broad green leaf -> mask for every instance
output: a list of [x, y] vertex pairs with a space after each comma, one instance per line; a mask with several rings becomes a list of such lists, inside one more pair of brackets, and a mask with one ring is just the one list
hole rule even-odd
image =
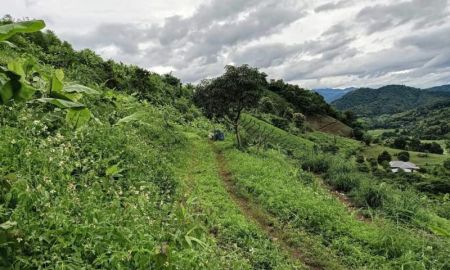
[[53, 74], [51, 81], [52, 81], [51, 88], [52, 91], [62, 91], [64, 86], [63, 84], [64, 74], [63, 70], [59, 69], [57, 69]]
[[123, 124], [136, 121], [142, 121], [146, 118], [146, 114], [143, 112], [137, 112], [130, 115], [119, 120], [116, 124], [116, 125]]
[[74, 93], [67, 93], [59, 91], [54, 91], [52, 92], [51, 92], [50, 96], [53, 98], [61, 99], [71, 101], [77, 102], [78, 101], [82, 98], [82, 94]]
[[33, 96], [36, 90], [31, 86], [23, 82], [19, 82], [21, 86], [20, 90], [14, 95], [14, 99], [18, 101], [25, 101], [30, 100]]
[[77, 84], [71, 84], [64, 86], [63, 91], [69, 93], [83, 93], [89, 95], [96, 95], [100, 94], [99, 92], [95, 90], [85, 86]]
[[9, 100], [13, 99], [17, 101], [25, 101], [31, 99], [35, 92], [34, 88], [21, 81], [12, 79], [1, 85], [0, 92], [0, 104], [6, 104]]
[[29, 33], [36, 32], [44, 28], [46, 26], [45, 25], [44, 21], [40, 20], [33, 20], [31, 21], [27, 21], [9, 24], [4, 25], [0, 26], [0, 41], [3, 41], [18, 33]]
[[15, 223], [17, 222], [7, 221], [5, 222], [1, 224], [0, 223], [0, 228], [6, 230], [7, 230], [17, 225], [17, 223]]
[[2, 85], [0, 89], [0, 104], [5, 104], [13, 97], [13, 93], [14, 85], [13, 81], [9, 80], [9, 81]]
[[41, 99], [37, 99], [37, 101], [45, 103], [49, 103], [54, 105], [58, 107], [63, 109], [72, 108], [85, 108], [85, 105], [77, 102], [74, 102], [66, 100], [53, 98], [39, 98]]
[[67, 122], [72, 128], [77, 129], [87, 124], [91, 117], [91, 112], [86, 108], [72, 108], [67, 111], [66, 120]]
[[25, 72], [23, 68], [22, 62], [16, 59], [12, 61], [7, 64], [8, 69], [13, 72], [20, 76], [21, 76], [22, 79], [24, 79], [26, 75], [25, 76]]

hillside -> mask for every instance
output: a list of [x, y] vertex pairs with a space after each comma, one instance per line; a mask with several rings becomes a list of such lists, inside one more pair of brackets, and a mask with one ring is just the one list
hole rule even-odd
[[[0, 269], [206, 269], [293, 269], [448, 269], [450, 248], [450, 216], [446, 178], [450, 171], [439, 164], [434, 164], [439, 174], [394, 175], [380, 162], [365, 158], [361, 142], [308, 129], [305, 118], [323, 115], [340, 130], [344, 127], [332, 119], [348, 120], [316, 94], [281, 80], [267, 82], [265, 73], [247, 65], [226, 67], [222, 75], [196, 85], [184, 84], [172, 74], [158, 74], [139, 67], [103, 59], [91, 50], [75, 51], [69, 43], [61, 41], [54, 33], [40, 31], [45, 25], [43, 21], [1, 22], [0, 33]], [[225, 137], [213, 139], [217, 130]], [[371, 155], [378, 155], [376, 148]]]
[[[268, 88], [260, 102], [258, 109], [260, 113], [259, 117], [280, 128], [287, 130], [291, 130], [296, 129], [305, 130], [306, 128], [341, 136], [352, 137], [352, 128], [342, 122], [346, 121], [345, 116], [331, 107], [324, 99], [321, 95], [299, 87], [285, 83], [281, 80], [277, 81], [271, 81]], [[294, 117], [300, 117], [302, 123], [295, 123]]]
[[441, 85], [443, 86], [438, 86], [426, 89], [424, 89], [428, 91], [441, 92], [450, 92], [450, 85]]
[[410, 135], [422, 139], [434, 140], [439, 139], [450, 138], [450, 101], [444, 101], [428, 106], [420, 107], [416, 109], [410, 110], [404, 112], [391, 115], [384, 115], [379, 117], [375, 117], [367, 120], [369, 127], [373, 129], [401, 129], [404, 135]]
[[346, 94], [355, 90], [357, 89], [355, 88], [338, 89], [328, 88], [323, 88], [319, 89], [313, 89], [313, 91], [319, 94], [324, 97], [324, 100], [328, 103], [330, 103], [338, 99], [339, 99]]
[[438, 102], [442, 102], [450, 99], [450, 93], [438, 91], [424, 91], [420, 89], [399, 85], [389, 85], [378, 89], [364, 88], [358, 89], [345, 95], [331, 104], [340, 110], [350, 110], [361, 116], [373, 116], [385, 114], [393, 114], [402, 112], [423, 106], [432, 105]]

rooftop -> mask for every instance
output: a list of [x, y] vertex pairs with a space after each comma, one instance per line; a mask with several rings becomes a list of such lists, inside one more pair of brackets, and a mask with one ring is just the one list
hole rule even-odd
[[391, 168], [411, 169], [420, 169], [418, 166], [413, 163], [409, 162], [397, 161], [392, 161], [389, 163]]

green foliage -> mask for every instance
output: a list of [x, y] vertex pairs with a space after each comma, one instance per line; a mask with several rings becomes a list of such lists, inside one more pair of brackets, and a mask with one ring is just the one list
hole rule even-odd
[[393, 159], [392, 158], [388, 151], [383, 151], [380, 155], [379, 154], [377, 159], [378, 163], [378, 164], [382, 165], [384, 161], [385, 162], [389, 162]]
[[8, 64], [8, 68], [0, 66], [0, 105], [8, 104], [11, 100], [20, 101], [24, 101], [28, 100], [32, 97], [36, 90], [25, 79], [26, 74], [23, 67], [21, 63], [17, 61], [13, 61]]
[[260, 99], [267, 84], [266, 79], [266, 74], [260, 72], [255, 68], [251, 68], [247, 64], [239, 67], [229, 66], [225, 66], [225, 73], [216, 79], [203, 81], [197, 88], [194, 99], [208, 117], [228, 120], [233, 125], [235, 132], [238, 146], [242, 147], [239, 130], [239, 122], [243, 111], [257, 106]]
[[364, 88], [358, 89], [331, 103], [338, 109], [343, 110], [350, 110], [361, 116], [377, 116], [385, 114], [393, 114], [402, 112], [424, 106], [429, 106], [446, 100], [450, 101], [450, 94], [445, 92], [439, 92], [427, 91], [400, 85], [390, 85], [376, 89]]
[[397, 158], [401, 161], [402, 161], [406, 162], [410, 160], [410, 156], [409, 152], [405, 151], [401, 151], [403, 152], [399, 152], [397, 155]]
[[[310, 180], [303, 181], [303, 179], [312, 177], [298, 170], [277, 151], [251, 152], [244, 153], [225, 147], [224, 149], [233, 174], [233, 180], [241, 195], [257, 202], [265, 209], [277, 217], [282, 224], [285, 231], [305, 231], [302, 239], [309, 238], [315, 239], [314, 244], [309, 245], [307, 249], [314, 249], [316, 253], [322, 263], [331, 263], [337, 255], [340, 263], [344, 266], [323, 267], [331, 269], [339, 268], [350, 269], [368, 268], [373, 269], [392, 269], [405, 267], [405, 265], [423, 265], [427, 268], [433, 268], [446, 267], [446, 239], [429, 237], [421, 233], [413, 233], [408, 229], [403, 228], [393, 221], [375, 219], [371, 222], [358, 221], [343, 205], [320, 186], [312, 184]], [[362, 179], [361, 187], [355, 186], [352, 192], [360, 198], [363, 205], [381, 208], [398, 202], [387, 197], [390, 191], [385, 185], [375, 185], [367, 179]], [[352, 173], [353, 167], [343, 162], [339, 163], [333, 162], [333, 171], [342, 171], [342, 183], [344, 183], [346, 171]], [[414, 210], [409, 203], [403, 201], [399, 204], [409, 209], [391, 209], [399, 215], [390, 217], [395, 220]], [[292, 243], [299, 244], [293, 240], [299, 237], [292, 232]], [[326, 257], [321, 253], [327, 247]], [[402, 223], [408, 220], [402, 218]], [[427, 246], [434, 246], [430, 250]], [[357, 178], [356, 174], [351, 177]]]
[[44, 21], [40, 20], [34, 20], [32, 21], [26, 21], [15, 23], [0, 25], [0, 42], [6, 40], [14, 35], [18, 33], [29, 33], [36, 32], [44, 28], [46, 26], [45, 25]]
[[86, 108], [72, 108], [67, 111], [66, 118], [67, 123], [74, 129], [78, 129], [82, 127], [88, 123], [91, 117], [91, 112]]
[[368, 123], [371, 129], [376, 129], [380, 128], [387, 129], [401, 128], [404, 134], [410, 136], [425, 140], [445, 139], [448, 135], [450, 131], [450, 125], [446, 119], [450, 119], [450, 101], [441, 101], [433, 105], [425, 106], [402, 112], [395, 114], [369, 118]]

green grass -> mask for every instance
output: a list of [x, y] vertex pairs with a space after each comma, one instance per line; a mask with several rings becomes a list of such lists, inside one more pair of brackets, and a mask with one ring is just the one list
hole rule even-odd
[[222, 181], [219, 176], [217, 163], [211, 147], [204, 138], [192, 135], [190, 139], [190, 146], [188, 150], [180, 152], [180, 168], [177, 173], [183, 181], [183, 195], [191, 204], [191, 208], [198, 217], [198, 221], [208, 230], [215, 239], [214, 243], [211, 247], [214, 251], [218, 265], [210, 264], [208, 269], [304, 269], [301, 265], [290, 261], [288, 257], [260, 230], [256, 224], [243, 215], [226, 190]]
[[[424, 153], [416, 152], [412, 151], [408, 151], [410, 154], [410, 161], [414, 163], [419, 166], [442, 165], [443, 161], [450, 157], [448, 154], [443, 155], [427, 153], [424, 158]], [[363, 151], [367, 158], [377, 158], [379, 154], [384, 151], [388, 151], [392, 155], [404, 151], [404, 150], [395, 149], [384, 146], [374, 144], [368, 147], [364, 147]], [[392, 158], [395, 160], [395, 157]]]
[[394, 129], [375, 129], [373, 130], [369, 130], [367, 131], [369, 135], [373, 136], [374, 137], [378, 137], [382, 135], [383, 133], [388, 132], [393, 132], [396, 130]]
[[312, 151], [314, 147], [314, 143], [308, 140], [291, 134], [285, 131], [267, 123], [245, 113], [242, 117], [242, 126], [248, 137], [256, 141], [260, 140], [264, 143], [269, 143], [275, 146], [279, 146], [285, 149], [290, 150], [294, 152], [303, 152]]
[[[221, 146], [225, 153], [236, 183], [241, 190], [241, 195], [250, 197], [275, 216], [288, 227], [306, 231], [311, 238], [317, 237], [322, 247], [331, 249], [330, 258], [337, 255], [347, 268], [362, 269], [444, 269], [449, 266], [446, 258], [448, 251], [448, 242], [415, 229], [401, 227], [387, 220], [380, 220], [376, 219], [371, 223], [367, 223], [357, 220], [342, 204], [319, 185], [315, 183], [313, 176], [302, 172], [281, 154], [274, 150], [244, 153], [231, 148], [226, 143]], [[327, 257], [321, 258], [326, 261]]]

